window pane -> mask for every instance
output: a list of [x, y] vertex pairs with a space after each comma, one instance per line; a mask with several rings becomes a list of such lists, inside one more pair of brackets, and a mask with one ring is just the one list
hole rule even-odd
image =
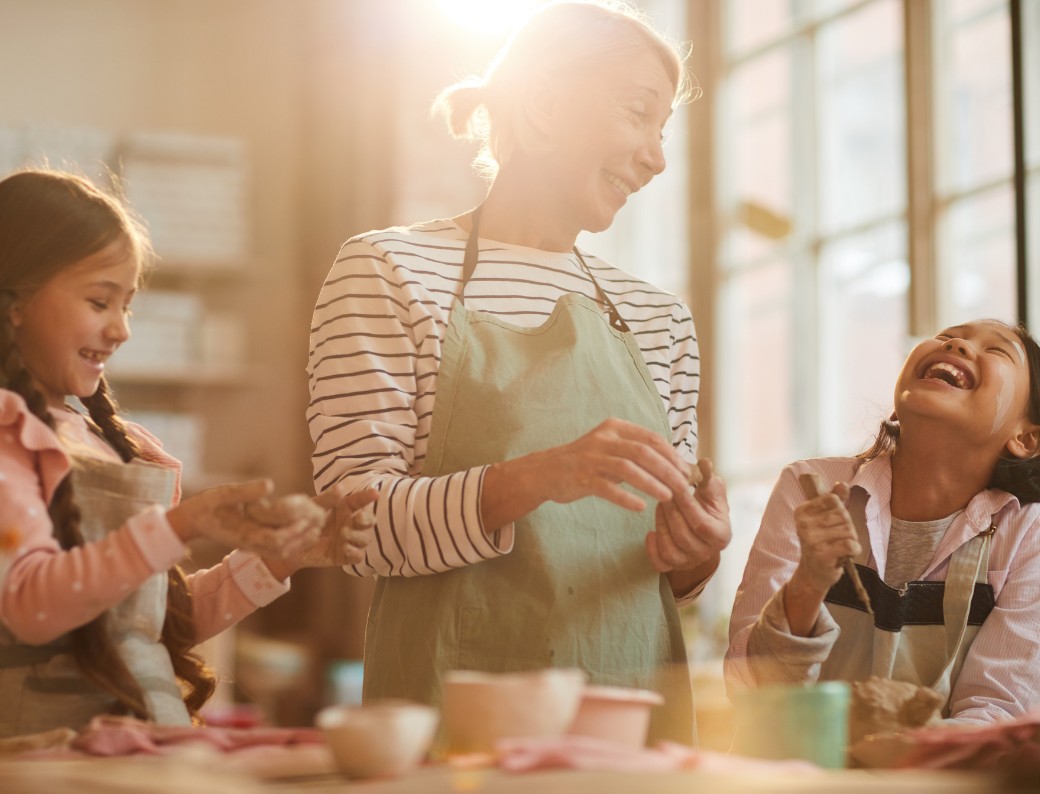
[[846, 455], [861, 451], [877, 429], [880, 420], [891, 412], [894, 382], [904, 359], [907, 332], [909, 269], [905, 253], [905, 225], [901, 223], [886, 225], [874, 231], [839, 240], [826, 246], [821, 253], [819, 361], [821, 391], [819, 425], [821, 454]]
[[817, 18], [823, 17], [837, 13], [857, 2], [857, 0], [811, 0], [813, 7], [813, 12]]
[[1027, 211], [1029, 219], [1027, 223], [1027, 263], [1028, 315], [1025, 319], [1028, 326], [1034, 334], [1040, 334], [1040, 172], [1031, 175], [1028, 182], [1027, 197]]
[[[951, 21], [956, 23], [968, 21], [972, 18], [1006, 4], [1006, 0], [947, 0], [944, 4], [948, 10], [948, 15]], [[1029, 0], [1024, 5], [1030, 5]]]
[[792, 202], [791, 166], [793, 157], [790, 110], [792, 56], [788, 49], [784, 49], [755, 60], [734, 71], [727, 96], [729, 112], [724, 115], [727, 134], [720, 145], [725, 153], [724, 205], [736, 223], [726, 240], [724, 258], [727, 263], [759, 259], [784, 236], [785, 226], [789, 227]]
[[1022, 4], [1023, 46], [1022, 50], [1025, 106], [1026, 146], [1026, 163], [1033, 168], [1040, 168], [1040, 2], [1027, 2]]
[[735, 54], [759, 47], [787, 32], [793, 18], [792, 0], [728, 0], [722, 4], [725, 15], [723, 20], [725, 41], [730, 54]]
[[785, 461], [792, 457], [794, 431], [792, 394], [794, 383], [792, 360], [794, 349], [790, 267], [785, 263], [773, 263], [732, 275], [724, 289], [720, 313], [723, 345], [718, 358], [719, 381], [716, 396], [722, 429], [720, 448], [729, 466], [744, 467], [765, 462]]
[[936, 4], [940, 34], [939, 48], [941, 63], [936, 71], [938, 95], [941, 109], [937, 125], [940, 141], [938, 166], [941, 186], [945, 192], [960, 192], [996, 179], [1008, 178], [1012, 170], [1013, 153], [1010, 60], [1010, 30], [1006, 2], [968, 2], [957, 4]]
[[943, 309], [941, 325], [947, 325], [987, 317], [1016, 322], [1016, 292], [1013, 194], [1010, 186], [1003, 185], [998, 188], [957, 201], [944, 216], [940, 225], [940, 288], [945, 288], [945, 293], [939, 296]]
[[870, 5], [820, 29], [818, 60], [820, 139], [820, 217], [824, 233], [862, 223], [900, 211], [905, 204], [905, 135], [902, 51], [903, 30], [901, 6], [894, 0], [887, 0]]

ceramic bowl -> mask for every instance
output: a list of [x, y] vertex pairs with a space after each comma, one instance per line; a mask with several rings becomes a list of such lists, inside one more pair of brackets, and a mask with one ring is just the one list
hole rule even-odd
[[652, 708], [664, 703], [664, 698], [658, 693], [648, 690], [607, 686], [588, 686], [584, 688], [576, 716], [568, 731], [572, 735], [580, 735], [606, 739], [629, 747], [638, 748], [645, 746]]
[[577, 669], [554, 668], [536, 671], [512, 673], [489, 673], [466, 671], [451, 671], [444, 676], [441, 724], [446, 749], [449, 754], [492, 752], [497, 739], [524, 737], [551, 737], [563, 735], [576, 714], [586, 679], [585, 673]]
[[385, 700], [359, 706], [336, 705], [325, 708], [316, 716], [316, 725], [321, 729], [341, 772], [351, 778], [392, 777], [400, 775], [410, 770], [422, 760], [431, 744], [437, 724], [438, 717], [436, 709], [425, 705], [403, 701]]

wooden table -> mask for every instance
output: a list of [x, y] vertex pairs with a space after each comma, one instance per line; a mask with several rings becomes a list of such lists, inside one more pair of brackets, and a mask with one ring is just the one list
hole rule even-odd
[[401, 778], [387, 780], [353, 781], [327, 774], [289, 779], [260, 779], [230, 766], [223, 757], [199, 748], [187, 748], [168, 756], [57, 761], [53, 760], [12, 760], [0, 762], [0, 791], [4, 794], [130, 794], [328, 794], [347, 792], [362, 794], [627, 794], [865, 794], [991, 794], [1017, 790], [1002, 786], [994, 776], [960, 772], [841, 770], [815, 774], [709, 773], [693, 771], [645, 774], [563, 771], [512, 774], [493, 769], [457, 770], [442, 766], [427, 766]]

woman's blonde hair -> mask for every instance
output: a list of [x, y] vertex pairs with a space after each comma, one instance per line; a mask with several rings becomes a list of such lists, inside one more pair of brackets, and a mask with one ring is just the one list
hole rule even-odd
[[607, 63], [616, 63], [649, 48], [659, 56], [675, 89], [673, 107], [699, 95], [685, 67], [686, 53], [658, 33], [639, 10], [619, 2], [578, 2], [552, 2], [541, 7], [516, 31], [489, 66], [483, 77], [468, 78], [442, 91], [434, 102], [433, 112], [443, 114], [454, 137], [478, 140], [483, 144], [473, 163], [480, 174], [491, 177], [517, 150], [538, 151], [541, 143], [525, 119], [523, 103], [527, 87], [540, 80], [556, 85], [569, 83], [594, 74]]

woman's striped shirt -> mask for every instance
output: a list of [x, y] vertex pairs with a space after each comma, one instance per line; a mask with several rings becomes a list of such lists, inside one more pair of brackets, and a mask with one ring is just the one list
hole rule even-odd
[[[310, 391], [308, 422], [315, 447], [312, 458], [316, 488], [319, 492], [344, 479], [352, 492], [371, 485], [379, 489], [375, 539], [364, 563], [347, 569], [358, 575], [419, 575], [445, 571], [508, 553], [512, 546], [512, 525], [485, 536], [480, 521], [480, 493], [486, 465], [438, 477], [421, 477], [434, 410], [442, 345], [453, 304], [458, 296], [467, 232], [450, 220], [439, 220], [409, 227], [370, 232], [350, 239], [342, 246], [317, 300], [311, 330], [308, 368]], [[686, 460], [696, 461], [696, 408], [699, 386], [699, 351], [691, 313], [681, 300], [591, 256], [583, 254], [590, 270], [632, 330], [668, 413], [674, 444]], [[596, 299], [596, 289], [574, 255], [481, 240], [478, 265], [466, 289], [466, 308], [493, 314], [519, 326], [534, 327], [547, 320], [558, 298], [573, 291]]]

